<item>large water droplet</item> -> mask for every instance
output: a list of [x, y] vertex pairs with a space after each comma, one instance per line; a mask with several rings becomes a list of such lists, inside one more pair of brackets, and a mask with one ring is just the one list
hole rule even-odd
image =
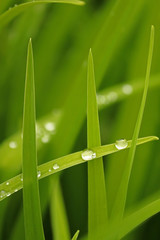
[[55, 170], [59, 169], [59, 165], [58, 164], [54, 164], [53, 167], [54, 171]]
[[91, 150], [88, 150], [84, 151], [81, 155], [83, 160], [88, 161], [86, 160], [91, 160], [95, 158], [96, 158], [96, 153], [95, 153]]
[[41, 175], [41, 171], [38, 171], [37, 174], [38, 179]]
[[127, 140], [125, 139], [121, 139], [116, 141], [115, 146], [118, 150], [127, 148], [128, 144]]
[[1, 190], [0, 193], [0, 198], [2, 198], [6, 196], [6, 192], [3, 190]]
[[9, 146], [12, 150], [13, 149], [17, 148], [17, 142], [13, 141], [12, 140], [9, 144]]

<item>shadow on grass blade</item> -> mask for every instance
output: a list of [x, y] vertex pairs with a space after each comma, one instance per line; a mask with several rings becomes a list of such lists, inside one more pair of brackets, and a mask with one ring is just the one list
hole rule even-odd
[[33, 240], [37, 239], [40, 240], [44, 240], [43, 226], [42, 222], [39, 193], [37, 175], [37, 160], [36, 139], [35, 124], [36, 120], [35, 111], [35, 100], [34, 77], [34, 65], [33, 60], [32, 43], [30, 38], [28, 49], [27, 63], [26, 72], [26, 76], [25, 91], [24, 104], [23, 127], [23, 142], [22, 146], [23, 150], [22, 156], [23, 162], [22, 166], [23, 168], [23, 198], [24, 218], [25, 234], [26, 240]]

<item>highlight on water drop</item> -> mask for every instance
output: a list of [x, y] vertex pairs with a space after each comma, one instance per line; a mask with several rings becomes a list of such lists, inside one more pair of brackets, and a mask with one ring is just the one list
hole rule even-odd
[[127, 148], [128, 144], [127, 140], [125, 139], [120, 139], [116, 141], [115, 146], [118, 150], [124, 149]]
[[91, 150], [85, 150], [81, 155], [83, 160], [88, 161], [88, 160], [92, 160], [92, 159], [96, 158], [96, 153]]

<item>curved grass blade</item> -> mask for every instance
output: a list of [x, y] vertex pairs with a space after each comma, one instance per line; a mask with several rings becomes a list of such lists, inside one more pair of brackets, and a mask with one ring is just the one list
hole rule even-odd
[[133, 135], [132, 145], [131, 146], [128, 157], [120, 185], [115, 202], [112, 213], [112, 218], [116, 219], [116, 221], [120, 221], [122, 218], [124, 214], [125, 206], [127, 195], [128, 186], [131, 172], [134, 158], [136, 147], [136, 145], [140, 129], [143, 115], [145, 105], [148, 89], [149, 83], [149, 79], [151, 66], [153, 50], [154, 40], [154, 28], [152, 25], [151, 30], [150, 43], [148, 59], [147, 70], [145, 84], [143, 95], [139, 112], [135, 128]]
[[78, 229], [77, 231], [73, 237], [72, 240], [77, 240], [80, 232]]
[[84, 5], [84, 2], [76, 0], [41, 0], [43, 1], [36, 0], [38, 1], [34, 1], [26, 3], [25, 3], [18, 5], [16, 5], [12, 8], [11, 8], [2, 14], [0, 16], [0, 28], [5, 26], [7, 24], [13, 19], [17, 16], [22, 13], [26, 10], [33, 6], [40, 5], [40, 4], [55, 3], [61, 3], [77, 5]]
[[[94, 230], [101, 226], [106, 226], [108, 220], [107, 209], [107, 203], [106, 192], [104, 172], [103, 163], [103, 158], [99, 158], [88, 163], [88, 240], [100, 239], [101, 236], [103, 236], [103, 231], [100, 236], [93, 235]], [[89, 53], [88, 63], [88, 67], [87, 88], [87, 145], [88, 149], [92, 148], [96, 146], [101, 146], [100, 131], [98, 113], [98, 109], [96, 95], [96, 90], [94, 72], [93, 59], [91, 49]]]
[[[38, 179], [41, 179], [48, 176], [61, 171], [70, 167], [71, 167], [87, 162], [82, 159], [81, 154], [85, 151], [81, 151], [71, 154], [67, 155], [63, 157], [58, 158], [38, 166], [38, 173], [39, 171]], [[0, 201], [4, 200], [7, 197], [14, 193], [23, 188], [23, 176], [24, 175], [20, 174], [0, 184]], [[119, 151], [123, 151], [123, 149], [119, 150], [115, 147], [115, 143], [111, 144], [97, 147], [92, 147], [92, 151], [96, 153], [96, 158], [99, 158]], [[150, 136], [150, 137], [139, 138], [137, 141], [137, 145], [139, 145], [152, 141], [158, 140], [160, 139], [154, 136]], [[131, 140], [130, 140], [126, 142], [128, 144], [127, 148], [131, 148]]]
[[65, 205], [63, 198], [60, 182], [60, 177], [59, 173], [58, 175], [56, 174], [51, 180], [51, 203], [50, 201], [51, 208], [51, 217], [52, 229], [53, 235], [55, 240], [63, 239], [64, 240], [69, 240], [71, 239], [68, 221], [66, 212]]
[[142, 208], [136, 211], [130, 215], [129, 215], [123, 219], [122, 227], [120, 229], [120, 235], [121, 239], [123, 237], [133, 230], [141, 224], [145, 222], [147, 220], [156, 214], [160, 212], [160, 199], [158, 199], [148, 204]]
[[36, 144], [35, 121], [36, 118], [35, 113], [35, 101], [34, 78], [34, 71], [33, 60], [32, 45], [31, 40], [29, 41], [28, 50], [27, 64], [26, 73], [25, 96], [24, 105], [23, 128], [23, 153], [22, 157], [23, 161], [23, 197], [24, 219], [25, 233], [26, 239], [31, 240], [39, 239], [40, 240], [45, 240], [43, 230], [40, 203], [37, 175], [37, 159]]

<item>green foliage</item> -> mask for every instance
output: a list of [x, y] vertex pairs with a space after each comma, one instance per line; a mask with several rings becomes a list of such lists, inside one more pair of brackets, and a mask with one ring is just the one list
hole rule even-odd
[[[0, 149], [0, 174], [1, 178], [0, 191], [0, 240], [31, 239], [44, 239], [42, 220], [44, 224], [45, 239], [67, 239], [97, 239], [112, 240], [124, 238], [128, 240], [137, 239], [157, 239], [160, 233], [158, 228], [160, 207], [159, 198], [159, 149], [156, 143], [145, 144], [159, 138], [151, 136], [159, 134], [159, 90], [160, 84], [159, 59], [159, 47], [160, 33], [157, 31], [160, 19], [159, 10], [160, 5], [157, 1], [141, 0], [137, 1], [131, 0], [92, 1], [86, 0], [86, 5], [80, 1], [46, 1], [19, 1], [7, 0], [0, 2], [0, 32], [1, 36], [0, 55], [0, 70], [1, 74], [0, 93], [0, 128], [1, 132], [0, 137], [1, 142]], [[34, 75], [31, 42], [29, 46], [27, 72], [26, 78], [23, 133], [23, 140], [21, 133], [26, 52], [26, 46], [31, 36], [34, 44], [37, 122], [35, 122]], [[155, 45], [148, 98], [146, 103], [152, 54], [153, 40], [152, 36], [145, 88], [144, 83], [149, 35], [149, 27], [155, 24]], [[125, 150], [116, 148], [117, 139], [131, 139], [133, 134], [133, 139], [125, 142]], [[93, 152], [93, 160], [83, 160], [86, 146]], [[88, 78], [87, 74], [87, 51], [92, 46], [95, 66], [95, 75], [91, 50], [88, 61]], [[144, 92], [139, 111], [139, 105], [143, 88]], [[145, 221], [156, 214], [158, 215], [147, 223]], [[135, 156], [135, 148], [139, 144], [144, 144], [138, 148]], [[152, 137], [137, 138], [145, 135]], [[23, 200], [20, 190], [23, 189]], [[114, 144], [103, 145], [110, 142]], [[96, 88], [98, 92], [96, 100]], [[137, 228], [141, 225], [141, 231]]]

